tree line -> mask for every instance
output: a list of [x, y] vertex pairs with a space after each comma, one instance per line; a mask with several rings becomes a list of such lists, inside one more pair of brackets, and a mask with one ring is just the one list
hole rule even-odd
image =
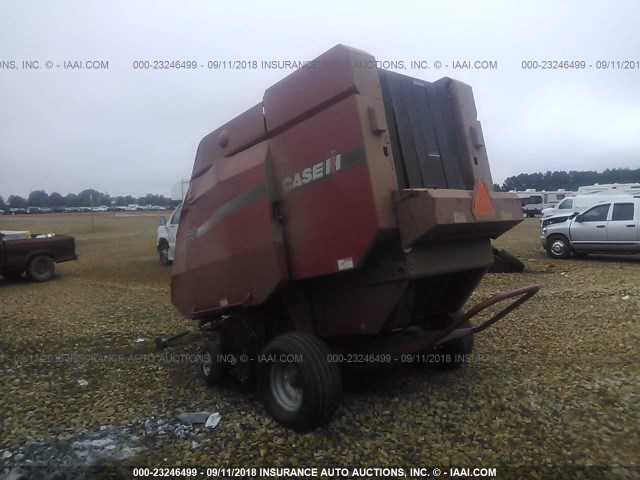
[[[563, 189], [570, 191], [575, 191], [581, 186], [598, 184], [619, 183], [640, 183], [640, 169], [615, 168], [607, 169], [602, 172], [590, 171], [553, 171], [530, 173], [523, 173], [507, 178], [502, 185], [494, 184], [494, 190], [507, 192], [513, 190], [521, 191], [529, 189], [552, 191]], [[166, 206], [175, 206], [180, 203], [162, 195], [148, 194], [144, 197], [122, 196], [112, 196], [92, 189], [86, 189], [77, 194], [70, 193], [64, 196], [57, 192], [48, 193], [43, 190], [32, 191], [26, 199], [17, 195], [10, 195], [6, 201], [0, 195], [0, 210], [7, 207], [14, 208], [41, 207], [74, 207], [91, 206], [90, 198], [93, 197], [93, 206], [125, 206], [130, 204]]]
[[47, 207], [75, 207], [102, 206], [125, 206], [130, 204], [164, 206], [177, 205], [180, 201], [174, 201], [162, 195], [148, 194], [143, 197], [134, 197], [130, 195], [124, 196], [111, 196], [105, 193], [99, 192], [93, 189], [86, 189], [77, 194], [70, 193], [64, 196], [57, 192], [53, 192], [49, 194], [43, 190], [36, 190], [31, 192], [27, 198], [16, 195], [11, 195], [5, 200], [0, 195], [0, 209], [8, 208]]
[[592, 185], [596, 183], [602, 184], [619, 183], [640, 183], [640, 169], [619, 168], [607, 169], [602, 172], [590, 171], [548, 171], [544, 173], [539, 172], [535, 173], [522, 173], [516, 176], [508, 177], [502, 185], [493, 184], [496, 191], [503, 191], [507, 192], [513, 190], [521, 191], [528, 189], [551, 191], [563, 189], [569, 191], [575, 191], [581, 186]]

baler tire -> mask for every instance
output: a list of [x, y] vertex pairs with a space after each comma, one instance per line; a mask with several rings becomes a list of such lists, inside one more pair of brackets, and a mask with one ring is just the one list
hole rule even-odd
[[45, 282], [50, 280], [53, 278], [55, 270], [55, 263], [52, 257], [45, 255], [38, 255], [31, 259], [27, 267], [27, 273], [30, 279], [36, 282]]
[[[445, 371], [460, 368], [465, 362], [466, 356], [472, 354], [474, 343], [474, 333], [456, 338], [443, 344], [438, 345], [428, 352], [432, 357], [433, 361], [430, 360], [425, 366], [437, 370]], [[473, 328], [469, 320], [461, 324], [461, 328]]]
[[173, 263], [172, 262], [169, 258], [169, 245], [167, 241], [163, 239], [159, 242], [158, 247], [158, 252], [161, 264], [164, 265], [170, 265]]
[[525, 264], [520, 260], [516, 257], [504, 249], [500, 249], [497, 253], [502, 260], [511, 267], [511, 272], [523, 272], [525, 268]]
[[[296, 332], [291, 332], [276, 337], [263, 350], [264, 361], [260, 362], [258, 368], [258, 385], [265, 407], [271, 416], [281, 424], [297, 431], [309, 431], [329, 422], [341, 402], [342, 396], [342, 383], [340, 366], [329, 361], [330, 351], [323, 341], [312, 335]], [[299, 356], [301, 361], [282, 362], [281, 354]]]
[[202, 350], [202, 373], [207, 385], [212, 386], [219, 384], [224, 377], [225, 371], [225, 367], [223, 363], [219, 362], [219, 356], [223, 353], [219, 342], [209, 341], [205, 341]]

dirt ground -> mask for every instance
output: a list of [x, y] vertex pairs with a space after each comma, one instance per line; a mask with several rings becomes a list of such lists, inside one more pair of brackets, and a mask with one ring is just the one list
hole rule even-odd
[[[543, 288], [533, 300], [476, 338], [473, 360], [458, 371], [443, 373], [411, 369], [358, 375], [346, 381], [344, 402], [330, 425], [303, 435], [285, 430], [269, 418], [256, 395], [231, 384], [207, 389], [191, 356], [199, 352], [199, 344], [185, 340], [162, 354], [155, 350], [153, 338], [194, 328], [190, 321], [182, 319], [170, 303], [170, 267], [161, 266], [155, 250], [158, 215], [130, 215], [96, 214], [92, 228], [89, 214], [73, 214], [0, 217], [0, 228], [75, 235], [79, 261], [58, 264], [56, 279], [42, 283], [0, 281], [0, 465], [105, 462], [109, 464], [192, 466], [421, 466], [640, 465], [639, 365], [640, 337], [640, 257], [590, 256], [584, 259], [550, 260], [539, 244], [539, 219], [528, 219], [495, 243], [523, 260], [528, 268], [521, 274], [488, 274], [471, 300], [478, 301], [499, 291], [536, 283]], [[215, 429], [183, 427], [174, 418], [179, 412], [220, 412], [222, 420]]]

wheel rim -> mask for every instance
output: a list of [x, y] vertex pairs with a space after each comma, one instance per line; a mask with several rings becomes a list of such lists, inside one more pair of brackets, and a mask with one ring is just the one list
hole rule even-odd
[[213, 362], [211, 354], [207, 351], [203, 353], [202, 367], [202, 371], [205, 377], [207, 377], [210, 375], [212, 367], [212, 362]]
[[280, 407], [288, 411], [295, 411], [299, 409], [302, 403], [303, 395], [303, 391], [299, 384], [299, 371], [296, 365], [292, 363], [276, 363], [271, 370], [270, 379], [271, 391], [274, 398]]
[[553, 240], [551, 247], [551, 251], [556, 255], [563, 255], [565, 252], [565, 245], [563, 241], [559, 240], [555, 240], [554, 242]]
[[163, 261], [168, 261], [168, 256], [169, 250], [166, 246], [161, 249], [160, 253]]
[[41, 275], [45, 274], [46, 273], [48, 269], [48, 265], [47, 261], [43, 259], [40, 259], [35, 262], [34, 268], [36, 272], [36, 274]]

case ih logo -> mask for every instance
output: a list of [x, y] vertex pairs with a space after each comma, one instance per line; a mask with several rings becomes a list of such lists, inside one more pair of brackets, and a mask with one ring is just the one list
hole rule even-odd
[[308, 184], [335, 173], [341, 169], [341, 154], [336, 154], [332, 152], [332, 156], [305, 169], [290, 176], [284, 178], [282, 182], [282, 188], [284, 193], [287, 193], [304, 185]]

